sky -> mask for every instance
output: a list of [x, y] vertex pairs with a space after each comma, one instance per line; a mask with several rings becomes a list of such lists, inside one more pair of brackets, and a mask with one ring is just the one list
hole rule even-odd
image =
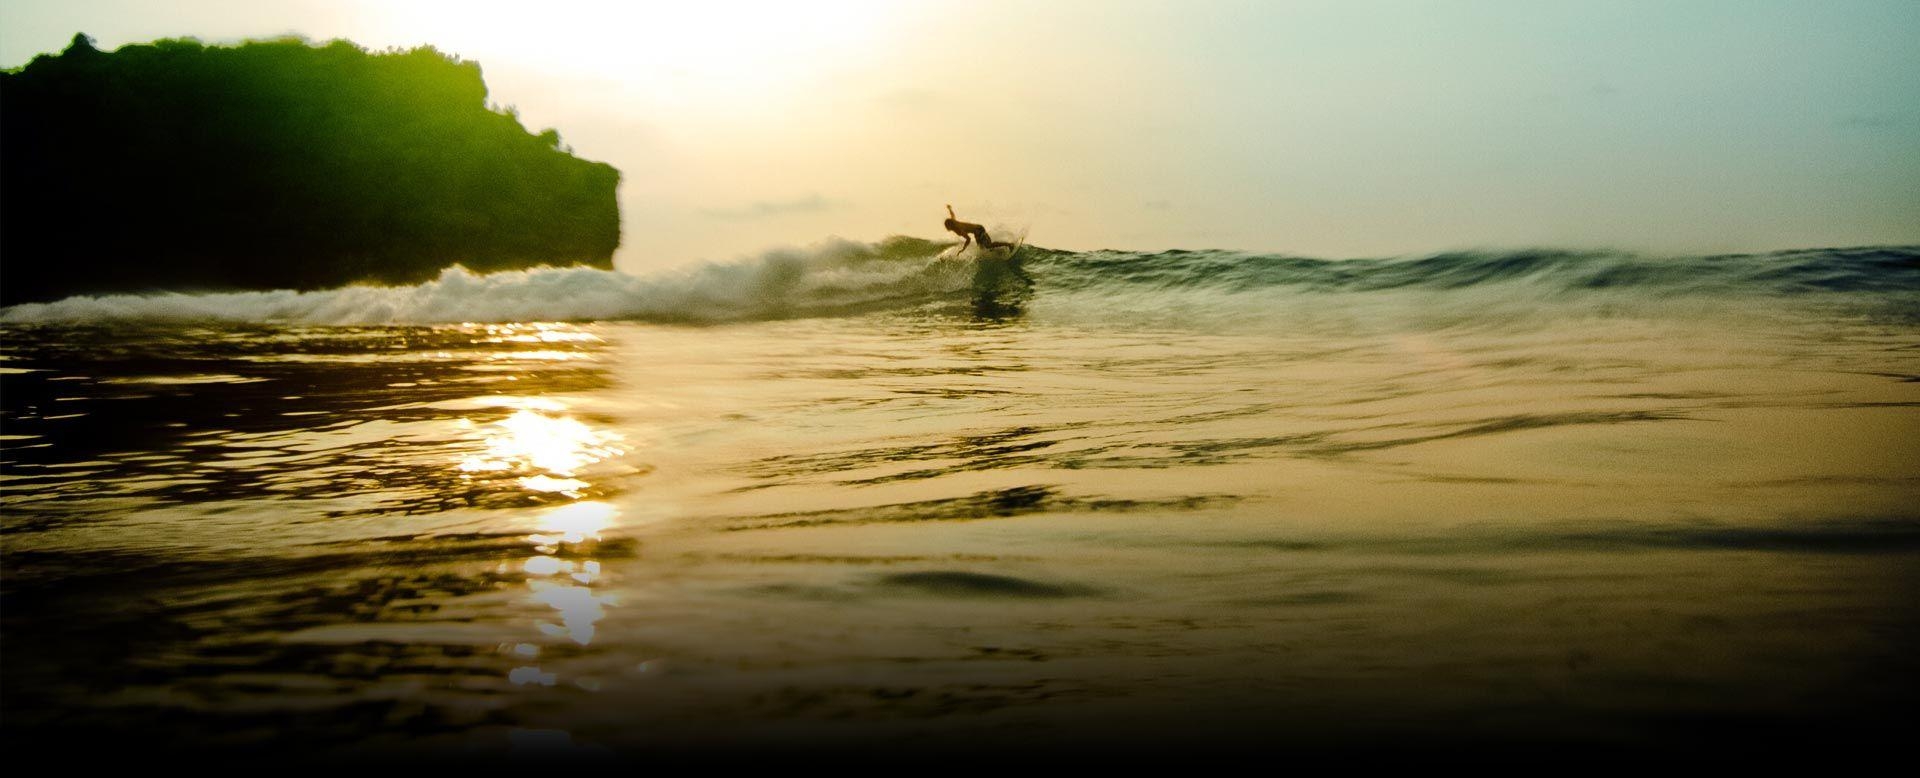
[[965, 218], [1059, 249], [1232, 249], [1326, 257], [1410, 255], [1457, 249], [1551, 246], [1683, 254], [1920, 242], [1920, 3], [1915, 0], [1554, 2], [991, 0], [617, 3], [576, 0], [7, 0], [0, 4], [0, 67], [15, 68], [85, 32], [103, 49], [174, 36], [222, 42], [295, 33], [320, 41], [343, 37], [373, 49], [429, 44], [481, 64], [494, 103], [514, 106], [531, 131], [553, 126], [578, 155], [620, 168], [624, 236], [615, 265], [632, 273], [842, 238], [871, 241], [895, 233], [938, 238], [948, 202]]

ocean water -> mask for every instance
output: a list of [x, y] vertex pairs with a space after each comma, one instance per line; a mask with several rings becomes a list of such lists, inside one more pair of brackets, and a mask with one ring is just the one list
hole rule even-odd
[[1335, 261], [1219, 252], [1068, 252], [1029, 247], [1017, 258], [953, 256], [946, 245], [898, 237], [875, 245], [844, 241], [648, 278], [577, 268], [477, 276], [455, 269], [420, 287], [86, 298], [0, 310], [3, 709], [10, 747], [66, 742], [342, 757], [467, 754], [662, 756], [828, 750], [926, 752], [1534, 746], [1651, 749], [1893, 746], [1913, 731], [1920, 669], [1920, 248], [1864, 248], [1702, 258], [1543, 251]]

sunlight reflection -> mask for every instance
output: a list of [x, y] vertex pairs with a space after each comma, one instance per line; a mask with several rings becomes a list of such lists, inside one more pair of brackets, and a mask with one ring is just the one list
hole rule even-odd
[[[509, 671], [507, 680], [515, 686], [550, 687], [557, 685], [564, 670], [549, 663], [564, 660], [568, 654], [550, 655], [545, 648], [563, 640], [584, 648], [596, 638], [598, 625], [615, 599], [594, 588], [602, 582], [600, 561], [584, 557], [621, 513], [612, 503], [578, 500], [539, 513], [526, 537], [534, 553], [521, 561], [531, 602], [554, 611], [551, 620], [538, 620], [535, 625], [542, 638], [526, 642], [500, 644], [500, 651], [522, 663]], [[625, 452], [624, 438], [571, 416], [566, 402], [544, 397], [495, 395], [459, 400], [461, 407], [511, 410], [507, 417], [483, 426], [467, 418], [459, 423], [479, 436], [482, 449], [461, 459], [457, 469], [465, 474], [496, 473], [517, 478], [519, 486], [529, 491], [578, 499], [593, 486], [590, 480], [610, 471], [595, 466]], [[575, 340], [575, 334], [554, 330], [518, 331], [488, 327], [488, 332], [506, 339]], [[587, 688], [598, 688], [591, 678], [569, 679], [569, 683]]]
[[528, 559], [523, 565], [523, 570], [532, 575], [552, 575], [564, 572], [570, 572], [573, 568], [573, 563], [545, 555], [539, 555]]
[[[547, 576], [564, 575], [582, 584], [591, 584], [600, 574], [600, 563], [595, 560], [586, 560], [578, 564], [543, 554], [530, 558], [523, 563], [523, 570], [531, 575]], [[548, 539], [543, 536], [538, 536], [543, 540]]]
[[560, 412], [569, 409], [566, 404], [553, 398], [533, 396], [490, 395], [472, 398], [469, 402], [472, 408], [510, 408], [521, 410]]
[[487, 359], [496, 361], [507, 360], [532, 361], [574, 361], [592, 359], [590, 355], [570, 351], [548, 350], [538, 350], [534, 351], [510, 351], [489, 355]]
[[576, 479], [553, 478], [544, 475], [521, 478], [519, 483], [524, 487], [532, 491], [552, 493], [560, 493], [574, 496], [591, 485], [587, 482]]
[[530, 583], [535, 601], [548, 605], [560, 613], [561, 623], [556, 630], [555, 625], [542, 624], [542, 630], [554, 636], [562, 635], [583, 646], [589, 644], [595, 636], [597, 622], [605, 616], [605, 606], [614, 603], [608, 595], [595, 593], [590, 587], [535, 580]]
[[[614, 524], [620, 512], [613, 504], [589, 501], [573, 503], [546, 512], [537, 519], [537, 531], [527, 537], [539, 553], [524, 560], [521, 568], [530, 576], [528, 583], [532, 600], [557, 611], [560, 623], [542, 622], [537, 627], [545, 636], [566, 639], [582, 647], [592, 642], [597, 632], [597, 625], [616, 599], [591, 587], [600, 581], [602, 568], [599, 560], [563, 558], [600, 539], [601, 533]], [[530, 666], [517, 669], [523, 680], [509, 679], [518, 684], [552, 685], [555, 675]], [[538, 649], [531, 644], [520, 644], [512, 650], [523, 657], [538, 656]]]
[[538, 667], [530, 666], [524, 666], [513, 669], [509, 674], [509, 682], [518, 685], [529, 685], [552, 686], [556, 684], [557, 680], [556, 674], [541, 671]]
[[562, 543], [576, 544], [599, 539], [601, 532], [612, 525], [619, 511], [613, 504], [594, 501], [588, 501], [569, 504], [544, 513], [538, 521], [539, 532], [529, 537], [537, 546], [547, 547]]
[[602, 342], [601, 338], [589, 332], [563, 325], [547, 324], [526, 324], [524, 325], [495, 325], [486, 327], [484, 331], [493, 336], [477, 341], [483, 343], [575, 343]]
[[507, 469], [519, 464], [529, 465], [555, 476], [569, 477], [585, 466], [618, 452], [607, 444], [616, 438], [610, 433], [597, 430], [572, 418], [548, 415], [528, 410], [521, 410], [494, 425], [495, 431], [488, 435], [485, 455], [470, 458], [462, 463], [462, 470], [488, 470]]
[[[537, 471], [519, 479], [519, 485], [530, 491], [578, 497], [592, 484], [576, 476], [592, 465], [622, 453], [619, 435], [587, 424], [563, 414], [567, 406], [551, 399], [501, 397], [491, 398], [493, 407], [512, 407], [517, 409], [509, 416], [482, 429], [484, 451], [464, 458], [457, 467], [462, 473]], [[462, 420], [466, 426], [472, 427], [471, 420]]]

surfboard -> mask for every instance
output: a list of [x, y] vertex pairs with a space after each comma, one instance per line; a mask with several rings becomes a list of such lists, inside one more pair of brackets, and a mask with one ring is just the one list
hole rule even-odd
[[977, 316], [992, 319], [999, 319], [1020, 315], [1032, 293], [1032, 280], [1022, 268], [1017, 252], [1024, 246], [1025, 236], [1021, 235], [1014, 243], [981, 250], [975, 255], [972, 285], [974, 311]]
[[970, 247], [964, 249], [958, 246], [952, 247], [944, 251], [938, 256], [942, 258], [963, 258], [984, 259], [994, 257], [1005, 259], [1011, 259], [1024, 244], [1025, 237], [1022, 237], [1012, 244], [1003, 244], [990, 248], [985, 248], [976, 243]]

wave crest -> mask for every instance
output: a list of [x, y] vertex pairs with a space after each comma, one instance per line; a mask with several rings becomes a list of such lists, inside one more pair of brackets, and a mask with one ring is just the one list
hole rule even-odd
[[752, 259], [642, 277], [615, 271], [576, 267], [535, 269], [478, 274], [455, 265], [433, 280], [408, 287], [354, 286], [315, 291], [278, 291], [81, 296], [48, 303], [23, 304], [0, 310], [0, 323], [61, 323], [114, 321], [185, 322], [276, 322], [325, 325], [418, 324], [471, 322], [599, 320], [635, 320], [674, 323], [702, 323], [839, 314], [915, 305], [949, 298], [969, 286], [971, 265], [938, 258], [946, 244], [897, 236], [872, 245], [834, 238], [807, 249], [779, 249]]
[[[1480, 316], [1564, 308], [1577, 299], [1596, 305], [1683, 300], [1710, 305], [1718, 300], [1832, 293], [1883, 295], [1906, 315], [1920, 315], [1920, 246], [1801, 250], [1749, 255], [1659, 257], [1613, 252], [1548, 250], [1454, 252], [1407, 258], [1338, 260], [1221, 251], [1075, 252], [1029, 247], [1022, 250], [1037, 311], [1068, 318], [1192, 321], [1271, 317], [1277, 311], [1349, 306], [1364, 300], [1409, 307], [1395, 292], [1423, 293], [1416, 309], [1432, 315]], [[1018, 311], [1030, 290], [1020, 262], [997, 268], [1019, 282], [1010, 306], [986, 306], [1006, 284], [969, 255], [954, 258], [951, 244], [898, 235], [872, 244], [832, 238], [812, 247], [770, 251], [755, 258], [645, 276], [573, 266], [478, 274], [455, 266], [428, 283], [397, 287], [356, 286], [325, 290], [87, 296], [0, 309], [0, 323], [76, 323], [109, 321], [279, 323], [341, 325], [524, 321], [623, 320], [695, 324], [859, 313], [973, 303], [973, 311]]]

